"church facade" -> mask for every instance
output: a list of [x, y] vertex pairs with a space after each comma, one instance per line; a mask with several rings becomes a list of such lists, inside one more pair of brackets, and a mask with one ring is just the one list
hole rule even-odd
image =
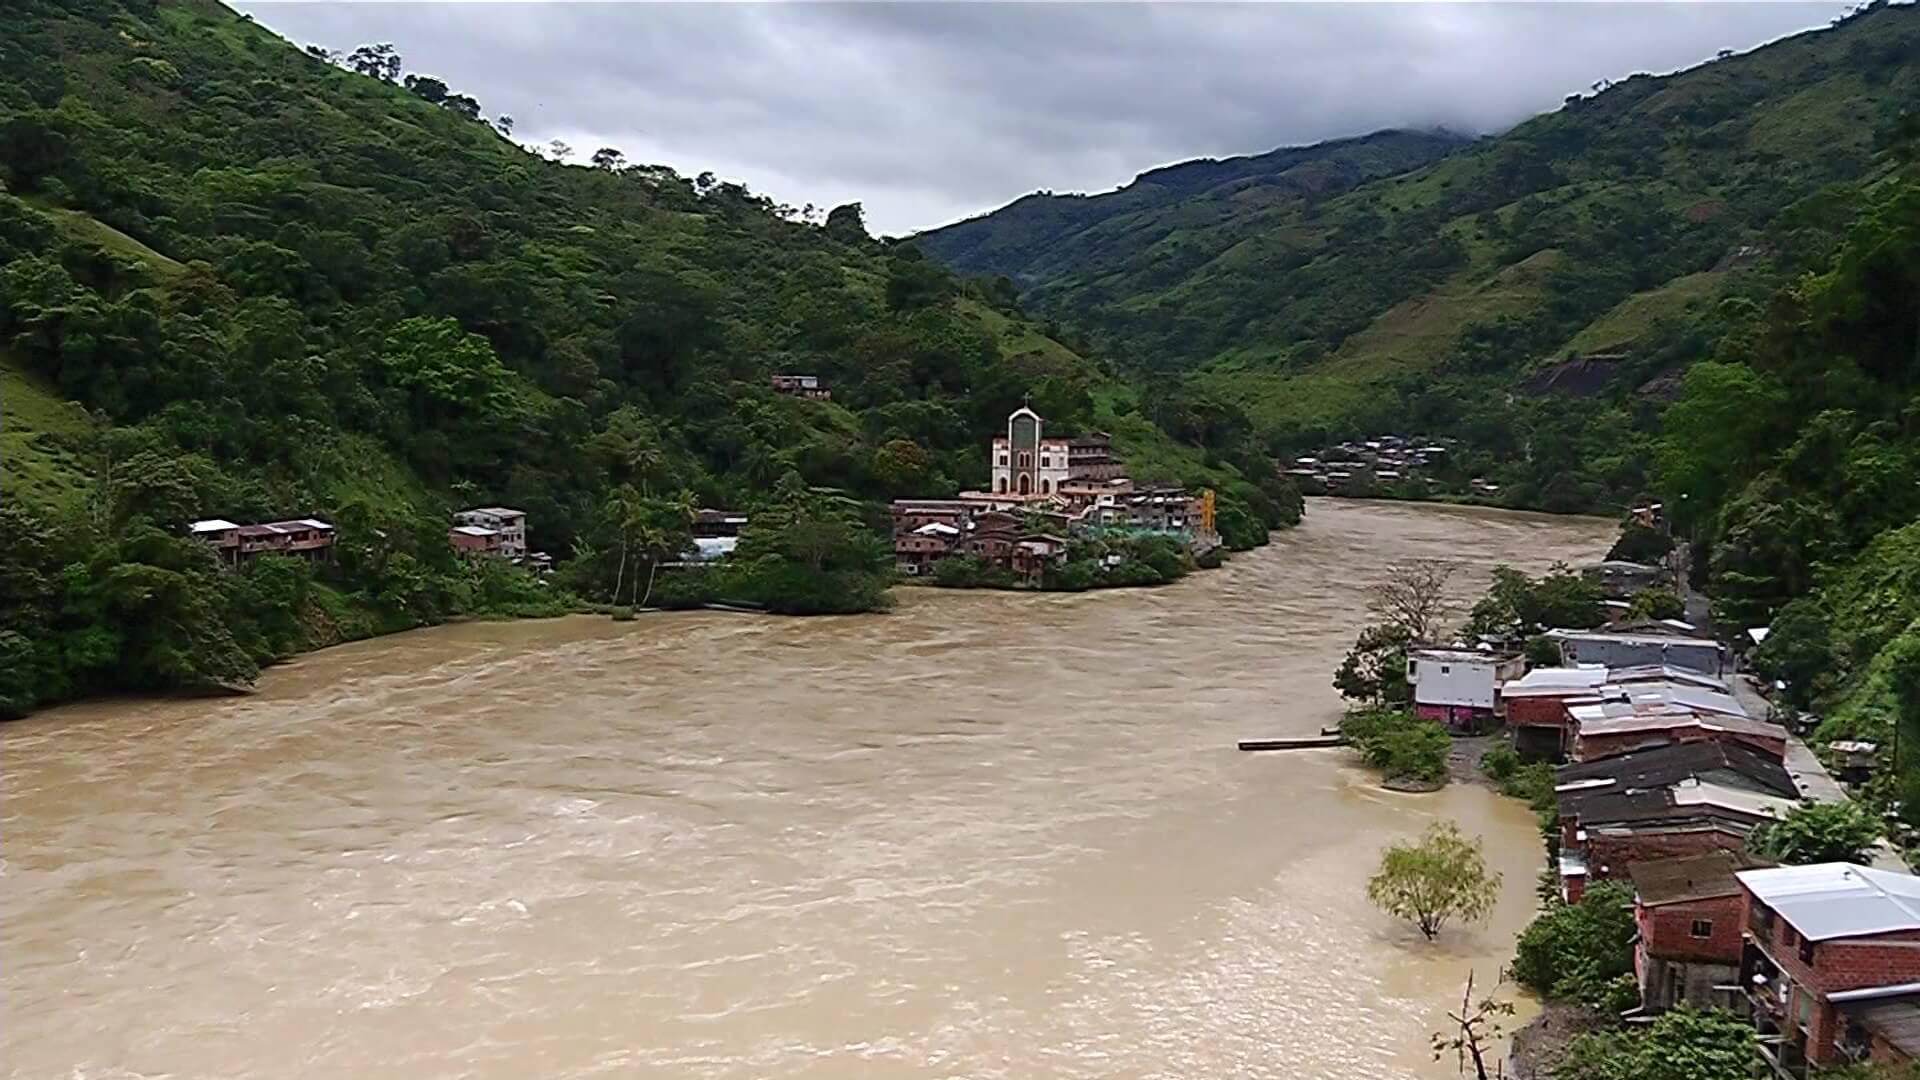
[[1005, 434], [994, 437], [991, 450], [993, 494], [1020, 497], [1044, 497], [1058, 494], [1062, 485], [1071, 478], [1071, 439], [1043, 437], [1043, 419], [1029, 408], [1023, 407], [1009, 414]]

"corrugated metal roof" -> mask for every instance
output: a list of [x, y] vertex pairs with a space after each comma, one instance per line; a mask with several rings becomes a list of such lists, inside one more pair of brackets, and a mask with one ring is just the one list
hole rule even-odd
[[1740, 882], [1809, 940], [1817, 941], [1920, 929], [1920, 877], [1845, 863], [1827, 863], [1738, 872]]
[[236, 523], [223, 519], [214, 518], [195, 521], [188, 527], [192, 533], [220, 532], [237, 529], [241, 527]]
[[1603, 665], [1573, 667], [1537, 668], [1529, 671], [1519, 679], [1508, 681], [1502, 688], [1502, 696], [1557, 696], [1598, 687], [1607, 681], [1608, 671]]

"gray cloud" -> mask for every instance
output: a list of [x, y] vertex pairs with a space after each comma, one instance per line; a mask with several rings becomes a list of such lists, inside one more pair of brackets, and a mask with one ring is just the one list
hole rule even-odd
[[603, 145], [692, 174], [708, 169], [793, 205], [862, 200], [875, 229], [898, 233], [981, 212], [1036, 189], [1104, 191], [1153, 166], [1198, 156], [1245, 154], [1388, 127], [1444, 125], [1465, 131], [1497, 131], [1600, 79], [1671, 70], [1827, 22], [1847, 5], [1794, 2], [1716, 3], [872, 3], [868, 4], [306, 3], [242, 0], [235, 5], [295, 41], [344, 48], [392, 40], [414, 71], [430, 73], [518, 121], [516, 136], [535, 143], [562, 138], [583, 154]]

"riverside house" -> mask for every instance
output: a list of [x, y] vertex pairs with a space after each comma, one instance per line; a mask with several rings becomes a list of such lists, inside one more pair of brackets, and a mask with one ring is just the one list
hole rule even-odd
[[1920, 877], [1840, 862], [1739, 871], [1736, 875], [1744, 895], [1743, 950], [1738, 982], [1747, 993], [1763, 1056], [1778, 1077], [1802, 1080], [1819, 1068], [1864, 1061], [1894, 1064], [1920, 1059]]
[[1408, 676], [1416, 713], [1420, 718], [1437, 721], [1456, 731], [1469, 731], [1493, 724], [1505, 711], [1500, 687], [1523, 674], [1524, 661], [1519, 655], [1467, 649], [1416, 649], [1408, 653]]
[[1537, 668], [1501, 687], [1507, 722], [1513, 730], [1515, 749], [1529, 760], [1561, 761], [1571, 749], [1574, 741], [1573, 723], [1567, 711], [1569, 702], [1595, 700], [1600, 686], [1608, 680], [1608, 669], [1596, 665], [1581, 667]]
[[[520, 559], [527, 556], [527, 514], [521, 510], [495, 506], [474, 508], [456, 513], [454, 519], [456, 526], [488, 530], [495, 535], [489, 551], [511, 559]], [[461, 548], [460, 543], [455, 539], [455, 548]]]
[[1736, 1009], [1744, 1004], [1738, 982], [1743, 946], [1744, 895], [1735, 872], [1764, 865], [1739, 851], [1716, 850], [1697, 855], [1640, 862], [1628, 868], [1635, 891], [1636, 933], [1634, 967], [1644, 1013], [1658, 1013], [1679, 1004]]
[[189, 534], [213, 548], [223, 561], [230, 565], [246, 562], [261, 554], [285, 554], [316, 560], [330, 556], [335, 539], [335, 529], [330, 523], [314, 518], [304, 518], [248, 525], [243, 525], [222, 519], [206, 519], [190, 523]]

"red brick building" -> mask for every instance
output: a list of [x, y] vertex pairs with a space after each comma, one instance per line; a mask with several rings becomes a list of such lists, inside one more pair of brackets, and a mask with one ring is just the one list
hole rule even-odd
[[501, 554], [503, 550], [504, 535], [501, 531], [482, 526], [465, 524], [452, 527], [449, 531], [449, 542], [458, 555], [476, 557]]
[[1807, 1077], [1810, 1068], [1861, 1060], [1900, 1061], [1913, 1059], [1920, 1041], [1920, 877], [1842, 863], [1738, 871], [1744, 902], [1743, 949], [1739, 983], [1747, 989], [1764, 1056], [1781, 1077]]
[[330, 524], [319, 519], [307, 518], [248, 525], [241, 525], [221, 519], [210, 519], [194, 522], [188, 527], [191, 534], [214, 549], [224, 562], [235, 565], [263, 554], [284, 554], [320, 560], [330, 555], [335, 541], [335, 528]]
[[1635, 919], [1638, 930], [1633, 963], [1645, 1012], [1659, 1012], [1684, 1002], [1700, 1007], [1735, 1008], [1741, 993], [1737, 981], [1743, 949], [1744, 894], [1735, 876], [1736, 871], [1762, 865], [1741, 852], [1717, 849], [1683, 857], [1636, 862], [1628, 870], [1635, 889]]
[[1598, 688], [1608, 679], [1604, 668], [1538, 668], [1500, 687], [1507, 725], [1513, 729], [1515, 746], [1522, 755], [1534, 760], [1561, 761], [1573, 747], [1573, 728], [1567, 709], [1569, 703], [1597, 700]]

